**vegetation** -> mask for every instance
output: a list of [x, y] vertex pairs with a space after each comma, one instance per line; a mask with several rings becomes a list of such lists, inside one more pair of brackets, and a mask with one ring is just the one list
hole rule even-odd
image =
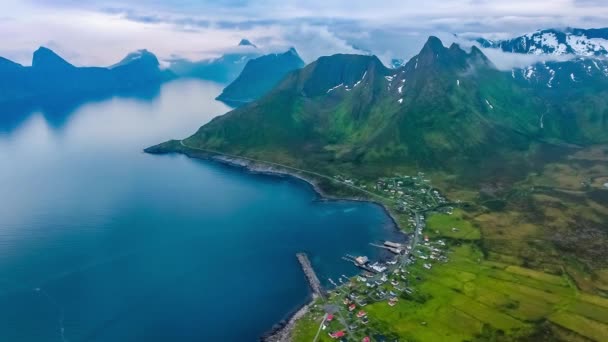
[[[308, 176], [329, 195], [364, 198], [382, 202], [404, 230], [412, 231], [411, 205], [428, 217], [425, 232], [432, 241], [445, 240], [449, 261], [428, 267], [421, 260], [410, 266], [407, 285], [416, 290], [390, 307], [384, 299], [365, 306], [370, 323], [361, 331], [371, 333], [374, 340], [440, 341], [490, 341], [538, 340], [603, 341], [608, 334], [608, 229], [608, 190], [604, 185], [608, 178], [608, 120], [605, 116], [608, 100], [601, 82], [587, 88], [543, 90], [523, 86], [492, 66], [478, 49], [467, 53], [454, 45], [448, 49], [432, 37], [420, 53], [401, 69], [387, 70], [374, 56], [327, 56], [288, 76], [265, 98], [215, 119], [182, 143], [171, 142], [151, 148], [150, 152], [178, 151], [193, 154], [214, 151], [253, 158], [311, 171], [324, 177]], [[326, 308], [320, 304], [297, 325], [295, 341], [308, 341], [316, 334]], [[435, 188], [416, 182], [407, 185], [402, 175], [415, 174], [422, 170], [447, 199], [445, 205], [436, 205], [442, 197], [427, 198]], [[319, 340], [331, 340], [325, 330]], [[548, 115], [540, 126], [539, 113]], [[394, 184], [402, 180], [405, 190]]]
[[480, 240], [480, 233], [479, 229], [475, 227], [467, 220], [463, 218], [464, 214], [462, 210], [459, 209], [454, 211], [451, 215], [447, 214], [436, 214], [431, 216], [427, 221], [427, 225], [429, 229], [429, 233], [441, 237], [460, 240]]
[[[419, 276], [423, 278], [422, 282], [410, 284], [416, 290], [417, 296], [402, 300], [392, 307], [385, 302], [379, 302], [365, 306], [370, 322], [377, 322], [377, 330], [394, 332], [401, 340], [416, 341], [439, 341], [488, 340], [490, 335], [505, 341], [517, 340], [532, 336], [540, 329], [546, 329], [556, 339], [576, 336], [579, 340], [588, 339], [602, 341], [608, 332], [608, 301], [602, 297], [590, 295], [581, 296], [579, 291], [566, 275], [559, 276], [510, 265], [485, 260], [482, 252], [472, 244], [463, 244], [452, 249], [449, 263], [439, 264], [426, 272], [418, 265], [411, 269], [411, 276]], [[308, 317], [298, 325], [295, 341], [309, 341], [311, 331], [316, 331], [321, 320]], [[326, 336], [322, 336], [321, 341], [332, 340]], [[424, 301], [419, 301], [420, 296], [425, 297]]]

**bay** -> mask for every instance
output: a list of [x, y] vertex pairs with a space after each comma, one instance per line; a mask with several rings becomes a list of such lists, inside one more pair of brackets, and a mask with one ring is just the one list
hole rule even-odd
[[8, 105], [0, 109], [0, 139], [0, 341], [253, 341], [307, 300], [310, 292], [294, 253], [307, 251], [322, 282], [358, 272], [353, 266], [340, 258], [346, 254], [381, 257], [381, 251], [368, 243], [401, 238], [387, 214], [376, 204], [341, 201], [321, 201], [309, 185], [295, 179], [249, 174], [241, 170], [178, 155], [156, 156], [143, 153], [143, 148], [173, 138], [188, 136], [204, 123], [230, 109], [214, 99], [222, 90], [215, 84], [192, 80], [179, 80], [164, 85], [153, 95], [110, 98], [62, 106], [63, 110], [44, 110], [22, 113]]

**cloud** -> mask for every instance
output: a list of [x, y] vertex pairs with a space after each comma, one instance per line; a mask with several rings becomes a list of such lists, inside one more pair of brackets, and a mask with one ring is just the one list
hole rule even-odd
[[39, 45], [52, 40], [71, 50], [77, 64], [111, 64], [130, 51], [140, 48], [148, 48], [163, 58], [177, 55], [195, 59], [214, 57], [231, 48], [244, 36], [267, 49], [295, 46], [308, 62], [324, 54], [356, 51], [353, 46], [374, 52], [385, 61], [393, 57], [408, 58], [415, 54], [429, 35], [437, 35], [448, 41], [455, 32], [461, 37], [480, 36], [491, 38], [507, 38], [541, 28], [570, 26], [601, 27], [608, 23], [608, 7], [604, 0], [512, 0], [508, 1], [484, 0], [384, 0], [380, 2], [365, 0], [311, 0], [304, 2], [297, 0], [135, 0], [128, 1], [106, 0], [3, 0], [3, 15], [14, 19], [0, 21], [0, 55], [24, 59], [24, 51], [32, 51]]
[[527, 54], [523, 54], [504, 52], [498, 49], [481, 49], [484, 54], [490, 59], [499, 70], [511, 70], [517, 68], [523, 68], [541, 62], [561, 61], [565, 61], [575, 58], [572, 56], [558, 56], [546, 55], [542, 56]]

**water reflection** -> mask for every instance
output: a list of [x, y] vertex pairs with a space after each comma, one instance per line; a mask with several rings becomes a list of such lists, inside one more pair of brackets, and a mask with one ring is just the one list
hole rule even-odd
[[311, 189], [288, 179], [245, 174], [238, 170], [175, 155], [159, 156], [143, 154], [143, 148], [162, 141], [191, 135], [198, 127], [230, 109], [214, 99], [221, 90], [219, 86], [198, 81], [176, 81], [163, 86], [157, 97], [149, 98], [116, 96], [103, 101], [82, 103], [58, 121], [49, 120], [49, 112], [30, 112], [18, 125], [0, 134], [0, 341], [39, 342], [61, 341], [62, 327], [65, 341], [253, 341], [307, 298], [308, 288], [293, 254], [307, 250], [323, 281], [330, 277], [355, 273], [354, 267], [339, 258], [345, 254], [379, 255], [379, 249], [370, 246], [369, 242], [396, 238], [391, 221], [378, 207], [363, 203], [319, 202]]
[[159, 96], [162, 85], [155, 85], [134, 90], [109, 93], [84, 95], [73, 97], [66, 96], [58, 97], [38, 97], [35, 102], [28, 101], [24, 102], [17, 101], [4, 103], [0, 103], [1, 112], [0, 119], [0, 134], [12, 131], [29, 118], [29, 116], [35, 113], [42, 113], [50, 126], [58, 128], [65, 124], [69, 115], [73, 113], [82, 105], [86, 103], [99, 102], [115, 97], [138, 99], [145, 101], [149, 101]]

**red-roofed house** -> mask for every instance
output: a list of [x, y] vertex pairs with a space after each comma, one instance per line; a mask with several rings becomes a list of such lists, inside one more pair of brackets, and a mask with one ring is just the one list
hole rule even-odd
[[341, 330], [333, 333], [330, 333], [329, 336], [333, 338], [340, 338], [344, 336], [345, 334], [345, 332]]

